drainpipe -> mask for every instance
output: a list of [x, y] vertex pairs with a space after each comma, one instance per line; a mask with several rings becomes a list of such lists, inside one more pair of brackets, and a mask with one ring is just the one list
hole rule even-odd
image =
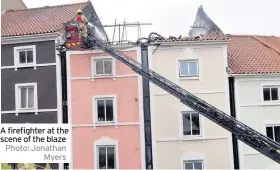
[[[151, 119], [150, 100], [149, 80], [145, 79], [147, 78], [142, 78], [143, 92], [143, 101], [144, 119], [144, 124], [145, 142], [145, 155], [146, 169], [153, 169], [153, 159], [152, 144], [151, 125]], [[142, 65], [148, 68], [149, 67], [148, 58], [148, 46], [146, 45], [141, 45], [141, 53]]]
[[[68, 113], [67, 90], [67, 76], [66, 65], [67, 67], [66, 60], [66, 49], [64, 48], [58, 48], [59, 52], [59, 54], [61, 61], [61, 72], [62, 90], [62, 118], [63, 124], [67, 124], [68, 122]], [[64, 163], [63, 167], [65, 168], [63, 169], [69, 169], [69, 163]]]
[[[235, 97], [234, 92], [235, 94], [234, 83], [234, 78], [235, 77], [231, 76], [227, 79], [229, 79], [229, 88], [230, 104], [230, 113], [232, 117], [236, 118], [236, 112]], [[232, 134], [233, 153], [234, 163], [234, 169], [240, 169], [239, 158], [238, 141], [236, 137], [236, 135]]]

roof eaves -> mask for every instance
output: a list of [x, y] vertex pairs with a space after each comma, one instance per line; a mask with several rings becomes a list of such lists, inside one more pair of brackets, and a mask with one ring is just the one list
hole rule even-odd
[[280, 76], [280, 72], [276, 73], [278, 72], [274, 73], [257, 73], [259, 74], [254, 73], [250, 74], [251, 73], [232, 73], [229, 75], [236, 77], [250, 77], [254, 76], [254, 77], [269, 76]]

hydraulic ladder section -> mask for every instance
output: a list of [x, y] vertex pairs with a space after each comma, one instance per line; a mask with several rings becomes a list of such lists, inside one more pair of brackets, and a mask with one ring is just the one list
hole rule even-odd
[[128, 56], [112, 47], [104, 41], [94, 37], [91, 41], [99, 48], [121, 62], [128, 66], [137, 73], [139, 74], [176, 97], [184, 104], [201, 114], [222, 127], [226, 129], [230, 132], [236, 135], [237, 138], [246, 144], [250, 146], [264, 155], [265, 155], [276, 162], [280, 164], [280, 144], [276, 142], [256, 131], [244, 124], [211, 105], [190, 93], [162, 76], [146, 67], [146, 68], [136, 61]]

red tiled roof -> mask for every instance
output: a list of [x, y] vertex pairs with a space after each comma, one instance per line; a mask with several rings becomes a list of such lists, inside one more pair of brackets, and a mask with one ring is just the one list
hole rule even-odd
[[228, 45], [228, 61], [230, 69], [233, 74], [259, 74], [276, 73], [280, 73], [280, 37], [272, 36], [264, 36], [242, 35], [226, 35], [230, 38]]
[[72, 19], [76, 15], [76, 10], [81, 9], [87, 6], [90, 2], [85, 2], [81, 3], [71, 4], [56, 6], [51, 6], [47, 7], [35, 8], [20, 10], [10, 10], [5, 12], [1, 17], [1, 37], [16, 36], [47, 33], [55, 32], [59, 29], [63, 27], [63, 23], [64, 23]]
[[169, 38], [163, 38], [157, 37], [151, 41], [154, 42], [170, 42], [187, 41], [205, 41], [222, 40], [228, 40], [228, 37], [224, 34], [221, 32], [214, 32], [212, 33], [204, 36], [192, 37], [184, 37], [180, 36], [177, 38], [178, 37], [174, 37], [170, 36]]

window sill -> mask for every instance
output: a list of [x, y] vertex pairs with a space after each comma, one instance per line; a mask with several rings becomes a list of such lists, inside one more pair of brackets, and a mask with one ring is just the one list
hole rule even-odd
[[37, 67], [35, 63], [31, 63], [33, 64], [25, 64], [27, 65], [21, 64], [15, 65], [15, 70], [19, 69], [20, 68], [29, 68], [34, 67], [32, 68], [37, 69]]
[[261, 104], [264, 106], [275, 106], [280, 105], [280, 101], [275, 101], [277, 102], [273, 101], [265, 101]]
[[115, 126], [116, 129], [118, 126], [137, 126], [141, 124], [138, 122], [115, 122], [113, 123], [96, 123], [89, 125], [91, 124], [85, 125], [73, 125], [78, 127], [85, 126], [91, 126], [95, 129], [97, 127], [106, 127]]
[[94, 75], [91, 79], [93, 82], [95, 78], [96, 79], [104, 79], [113, 78], [113, 80], [116, 80], [116, 77], [118, 76], [114, 75], [106, 75], [98, 76]]
[[97, 122], [93, 124], [93, 128], [95, 129], [96, 127], [100, 127], [113, 126], [117, 127], [117, 122]]
[[38, 114], [38, 110], [36, 109], [18, 109], [20, 110], [16, 110], [15, 113], [17, 116], [20, 112], [21, 114], [30, 113], [34, 113], [36, 116]]
[[201, 79], [197, 76], [198, 77], [179, 77], [179, 80], [197, 80]]
[[203, 140], [203, 139], [202, 135], [198, 135], [196, 136], [181, 136], [180, 139], [183, 140]]

